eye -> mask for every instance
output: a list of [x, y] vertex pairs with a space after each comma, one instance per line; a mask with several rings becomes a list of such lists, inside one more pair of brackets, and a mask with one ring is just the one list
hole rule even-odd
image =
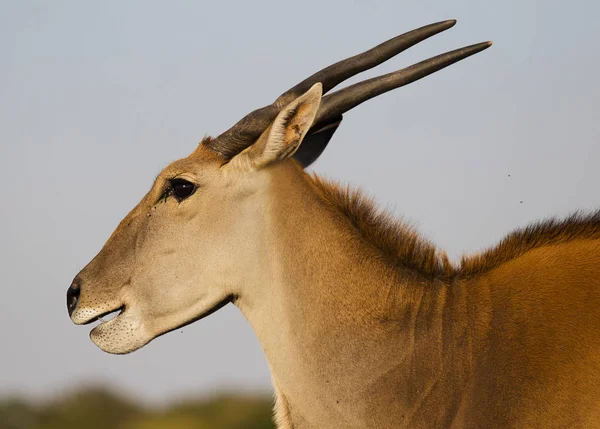
[[182, 179], [172, 179], [170, 182], [170, 194], [174, 195], [177, 200], [181, 201], [189, 197], [194, 193], [196, 189], [196, 185], [186, 180]]

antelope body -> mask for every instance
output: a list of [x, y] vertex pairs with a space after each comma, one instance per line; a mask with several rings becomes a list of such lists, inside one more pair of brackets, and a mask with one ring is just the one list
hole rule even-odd
[[276, 395], [275, 417], [279, 428], [600, 428], [600, 214], [577, 215], [563, 221], [548, 221], [512, 233], [493, 249], [455, 264], [410, 228], [389, 218], [360, 194], [305, 173], [304, 168], [317, 158], [341, 122], [342, 113], [367, 99], [420, 78], [490, 46], [488, 42], [454, 51], [405, 69], [322, 96], [347, 77], [378, 64], [414, 44], [454, 25], [452, 20], [411, 31], [362, 54], [326, 68], [283, 94], [271, 105], [255, 111], [215, 139], [206, 138], [190, 156], [170, 164], [157, 178], [151, 190], [120, 224], [98, 255], [77, 275], [66, 295], [70, 318], [77, 324], [86, 324], [117, 310], [120, 315], [95, 327], [89, 336], [103, 350], [110, 353], [130, 353], [160, 335], [204, 317], [227, 303], [236, 304], [253, 327], [267, 357]]

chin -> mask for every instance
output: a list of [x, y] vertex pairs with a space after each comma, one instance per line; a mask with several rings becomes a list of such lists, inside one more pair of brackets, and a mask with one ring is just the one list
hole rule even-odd
[[123, 312], [111, 320], [100, 323], [90, 333], [90, 338], [95, 345], [105, 352], [112, 354], [127, 354], [139, 349], [150, 342], [154, 337], [151, 335], [147, 334], [140, 320], [131, 316], [127, 312]]

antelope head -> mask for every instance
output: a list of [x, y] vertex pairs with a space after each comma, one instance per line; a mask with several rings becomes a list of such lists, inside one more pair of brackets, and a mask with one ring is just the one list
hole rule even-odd
[[340, 124], [344, 113], [361, 103], [380, 94], [413, 82], [487, 48], [491, 43], [477, 44], [440, 55], [401, 70], [361, 82], [325, 96], [335, 86], [352, 76], [377, 65], [423, 40], [452, 27], [456, 21], [445, 21], [420, 28], [389, 40], [370, 50], [325, 68], [282, 94], [272, 104], [252, 112], [216, 138], [206, 138], [191, 155], [171, 164], [160, 173], [149, 192], [119, 225], [96, 257], [76, 276], [67, 292], [68, 313], [75, 324], [88, 324], [117, 311], [117, 316], [96, 326], [90, 333], [91, 340], [104, 351], [119, 354], [134, 351], [158, 336], [202, 318], [228, 303], [243, 298], [245, 285], [258, 282], [268, 260], [269, 232], [265, 220], [271, 198], [268, 184], [279, 167], [299, 168], [308, 166], [317, 159]]

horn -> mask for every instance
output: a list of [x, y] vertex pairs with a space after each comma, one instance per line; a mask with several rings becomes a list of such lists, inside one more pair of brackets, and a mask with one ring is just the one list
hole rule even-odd
[[401, 53], [420, 42], [437, 34], [451, 28], [456, 24], [456, 20], [447, 20], [422, 27], [391, 39], [369, 50], [362, 53], [338, 62], [319, 71], [287, 91], [278, 98], [274, 103], [281, 108], [310, 89], [316, 83], [321, 82], [323, 89], [323, 95], [342, 82], [362, 72], [370, 69]]
[[[290, 102], [305, 92], [315, 83], [322, 82], [324, 94], [348, 78], [378, 65], [422, 41], [452, 27], [457, 23], [454, 19], [428, 25], [393, 38], [367, 51], [341, 61], [325, 68], [286, 91], [271, 104], [250, 113], [228, 130], [206, 143], [209, 148], [220, 154], [226, 159], [230, 159], [254, 143], [271, 123], [282, 108]], [[417, 80], [482, 50], [490, 46], [490, 43], [483, 43], [438, 56], [400, 71], [362, 82], [324, 97], [312, 130], [331, 123], [334, 116], [339, 124], [341, 114], [361, 103], [380, 94]], [[327, 140], [333, 135], [334, 130], [330, 134]]]
[[484, 42], [442, 54], [400, 70], [360, 82], [325, 96], [322, 100], [312, 128], [320, 128], [320, 124], [326, 122], [333, 117], [338, 117], [349, 110], [370, 99], [389, 91], [406, 85], [416, 81], [490, 47], [492, 42]]

